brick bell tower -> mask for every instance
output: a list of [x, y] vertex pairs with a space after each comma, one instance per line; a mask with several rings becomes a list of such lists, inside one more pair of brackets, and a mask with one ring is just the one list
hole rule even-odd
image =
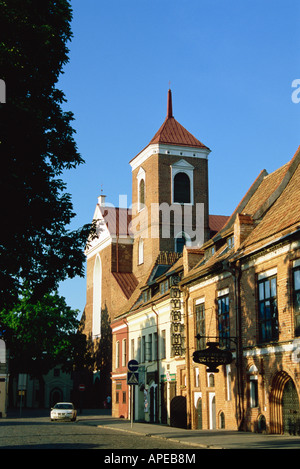
[[167, 114], [164, 122], [146, 147], [130, 161], [132, 172], [132, 213], [131, 234], [134, 238], [133, 251], [133, 272], [139, 280], [149, 273], [149, 269], [157, 257], [160, 251], [181, 252], [185, 244], [189, 246], [199, 246], [209, 239], [208, 182], [208, 156], [211, 150], [202, 143], [173, 118], [172, 94], [169, 88], [167, 104]]

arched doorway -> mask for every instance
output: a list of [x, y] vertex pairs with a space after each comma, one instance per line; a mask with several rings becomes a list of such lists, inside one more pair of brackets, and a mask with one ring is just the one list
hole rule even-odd
[[172, 427], [187, 428], [187, 416], [186, 401], [186, 397], [182, 396], [175, 396], [172, 400], [170, 404], [170, 424]]
[[297, 391], [294, 383], [292, 379], [289, 379], [286, 383], [283, 390], [282, 401], [282, 412], [283, 428], [283, 432], [292, 435], [300, 434], [300, 424], [299, 401]]
[[55, 388], [51, 390], [50, 395], [50, 407], [52, 407], [58, 402], [62, 401], [63, 399], [63, 394], [61, 389], [59, 388]]
[[273, 380], [270, 396], [270, 432], [275, 433], [300, 434], [300, 411], [298, 394], [293, 379], [285, 372], [283, 371], [276, 374]]
[[202, 417], [202, 398], [199, 398], [197, 402], [197, 427], [198, 429], [202, 429], [203, 428]]

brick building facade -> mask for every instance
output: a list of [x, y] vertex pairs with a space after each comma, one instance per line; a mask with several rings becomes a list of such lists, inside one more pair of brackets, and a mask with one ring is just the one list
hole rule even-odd
[[300, 432], [299, 389], [299, 286], [300, 245], [299, 218], [300, 147], [291, 161], [271, 174], [261, 173], [221, 231], [207, 243], [202, 246], [203, 251], [196, 266], [184, 275], [181, 286], [188, 296], [186, 313], [190, 320], [189, 348], [187, 352], [189, 356], [201, 346], [195, 337], [198, 333], [213, 341], [217, 335], [220, 344], [231, 349], [234, 358], [230, 364], [222, 365], [210, 382], [204, 366], [191, 363], [189, 391], [194, 400], [191, 410], [192, 426], [201, 428], [226, 428], [294, 434]]
[[[91, 242], [87, 250], [87, 304], [85, 312], [85, 332], [91, 334], [97, 347], [101, 333], [101, 310], [108, 310], [112, 332], [112, 367], [111, 378], [112, 412], [114, 416], [130, 418], [129, 400], [131, 392], [134, 398], [134, 419], [166, 423], [176, 426], [208, 429], [219, 428], [280, 433], [300, 432], [299, 396], [300, 272], [299, 202], [300, 198], [300, 147], [291, 161], [272, 173], [261, 172], [230, 217], [213, 216], [209, 214], [208, 187], [208, 157], [210, 150], [179, 124], [173, 117], [171, 92], [169, 91], [166, 119], [151, 141], [130, 163], [132, 171], [132, 210], [107, 208], [100, 197], [94, 218], [102, 221], [99, 237]], [[231, 353], [232, 359], [208, 372], [206, 366], [196, 362], [194, 352], [207, 349], [207, 342], [218, 342], [218, 349]], [[139, 381], [137, 385], [127, 386], [127, 361], [135, 358], [139, 363]]]

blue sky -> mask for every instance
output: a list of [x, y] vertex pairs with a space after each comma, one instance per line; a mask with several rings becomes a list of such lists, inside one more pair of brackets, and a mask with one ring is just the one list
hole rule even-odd
[[[74, 113], [77, 145], [85, 164], [64, 174], [63, 178], [72, 197], [76, 217], [70, 228], [77, 228], [91, 221], [101, 188], [109, 203], [119, 206], [119, 194], [126, 194], [131, 205], [131, 170], [129, 161], [147, 145], [165, 119], [167, 106], [167, 93], [170, 81], [173, 97], [173, 115], [182, 125], [212, 150], [209, 158], [210, 214], [230, 215], [261, 170], [273, 171], [291, 159], [300, 144], [300, 103], [292, 102], [292, 82], [300, 77], [299, 55], [300, 45], [299, 22], [300, 0], [75, 0], [71, 0], [73, 11], [72, 31], [74, 36], [70, 45], [69, 61], [57, 86], [65, 92], [67, 100], [64, 108]], [[86, 296], [86, 279], [73, 279], [62, 283], [60, 290], [70, 306], [83, 312]]]

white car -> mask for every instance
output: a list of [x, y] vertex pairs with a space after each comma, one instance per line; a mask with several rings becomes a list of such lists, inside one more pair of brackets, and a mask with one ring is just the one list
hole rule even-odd
[[77, 412], [72, 403], [66, 402], [58, 402], [52, 409], [51, 407], [50, 417], [51, 421], [56, 420], [67, 420], [76, 421], [77, 416]]

